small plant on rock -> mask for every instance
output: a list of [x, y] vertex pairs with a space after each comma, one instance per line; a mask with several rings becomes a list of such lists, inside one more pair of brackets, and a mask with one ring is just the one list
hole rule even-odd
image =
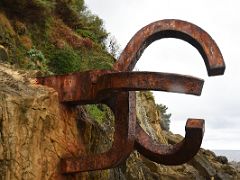
[[43, 51], [38, 50], [34, 47], [27, 52], [27, 57], [28, 57], [30, 61], [27, 63], [28, 68], [32, 69], [36, 69], [44, 71], [47, 71], [48, 70], [47, 65], [47, 61], [43, 53], [41, 52]]
[[80, 56], [73, 51], [73, 50], [69, 48], [70, 49], [65, 48], [67, 49], [59, 49], [50, 56], [50, 60], [49, 64], [51, 71], [52, 71], [57, 74], [62, 74], [74, 72], [79, 71], [81, 66]]

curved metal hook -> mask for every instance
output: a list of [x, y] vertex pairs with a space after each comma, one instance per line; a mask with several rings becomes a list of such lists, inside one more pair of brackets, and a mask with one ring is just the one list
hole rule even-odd
[[126, 71], [131, 71], [141, 56], [144, 50], [153, 42], [160, 39], [165, 38], [177, 38], [186, 41], [195, 47], [203, 57], [209, 76], [220, 75], [224, 73], [225, 68], [225, 64], [221, 53], [217, 45], [214, 41], [209, 34], [199, 27], [191, 23], [184, 21], [172, 19], [168, 19], [166, 20], [161, 20], [150, 24], [146, 26], [136, 33], [133, 37], [129, 42], [126, 47], [123, 51], [118, 61], [115, 63], [114, 68], [115, 70]]
[[[171, 20], [163, 20], [152, 23], [146, 26], [136, 33], [130, 41], [122, 53], [119, 59], [114, 66], [114, 70], [125, 71], [131, 71], [141, 56], [144, 50], [154, 41], [164, 38], [177, 38], [186, 41], [195, 47], [203, 57], [207, 70], [209, 76], [220, 75], [224, 73], [225, 69], [225, 64], [221, 53], [217, 45], [210, 35], [199, 27], [191, 23], [179, 20], [169, 19]], [[150, 136], [146, 134], [142, 128], [138, 124], [136, 131], [136, 149], [144, 155], [152, 160], [163, 164], [174, 165], [184, 163], [194, 156], [198, 151], [202, 142], [203, 132], [203, 120], [188, 120], [186, 127], [186, 136], [183, 141], [173, 146], [168, 146], [154, 143]], [[190, 126], [193, 124], [198, 124], [198, 126]]]
[[135, 148], [144, 156], [155, 162], [166, 165], [179, 165], [191, 160], [192, 157], [194, 157], [200, 148], [202, 140], [204, 133], [204, 120], [196, 119], [188, 119], [187, 123], [185, 128], [186, 132], [185, 138], [180, 142], [174, 145], [168, 145], [160, 144], [156, 142], [154, 142], [150, 136], [137, 124], [136, 129], [136, 135], [137, 133], [135, 144]]
[[[115, 167], [126, 160], [128, 158], [134, 147], [135, 135], [136, 114], [135, 113], [135, 92], [122, 92], [111, 98], [109, 102], [105, 102], [113, 111], [115, 118], [115, 125], [114, 140], [111, 148], [107, 152], [96, 154], [84, 154], [79, 157], [63, 158], [62, 157], [60, 165], [62, 174], [69, 173], [73, 173], [86, 171], [101, 170]], [[118, 110], [121, 109], [121, 111]]]

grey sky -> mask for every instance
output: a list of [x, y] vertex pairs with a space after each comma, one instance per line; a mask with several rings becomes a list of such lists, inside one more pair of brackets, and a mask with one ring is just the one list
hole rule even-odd
[[137, 69], [149, 71], [170, 72], [196, 76], [205, 80], [202, 95], [198, 97], [187, 95], [159, 92], [154, 93], [158, 103], [163, 103], [169, 107], [169, 112], [172, 113], [171, 124], [171, 129], [174, 133], [185, 134], [184, 126], [187, 118], [202, 118], [206, 120], [206, 129], [202, 147], [212, 149], [240, 149], [240, 98], [239, 94], [240, 90], [239, 80], [240, 76], [239, 46], [240, 40], [240, 1], [234, 0], [203, 0], [199, 1], [185, 0], [180, 1], [174, 0], [163, 1], [155, 0], [85, 0], [86, 4], [90, 8], [92, 12], [100, 16], [104, 21], [106, 29], [116, 38], [122, 49], [123, 49], [134, 34], [144, 26], [154, 21], [165, 19], [179, 19], [191, 22], [199, 26], [209, 33], [218, 45], [223, 55], [226, 65], [225, 75], [217, 77], [208, 77], [204, 63], [202, 58], [196, 49], [189, 44], [183, 41], [175, 39], [165, 39], [155, 42], [146, 49], [143, 55], [137, 64]]

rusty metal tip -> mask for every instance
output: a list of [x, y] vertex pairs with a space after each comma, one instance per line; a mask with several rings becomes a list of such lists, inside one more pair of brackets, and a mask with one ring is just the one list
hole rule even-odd
[[[188, 123], [189, 128], [186, 129], [186, 134], [184, 139], [180, 142], [176, 144], [170, 145], [163, 144], [155, 142], [137, 123], [136, 132], [136, 140], [135, 147], [137, 151], [147, 158], [155, 162], [166, 165], [179, 165], [187, 162], [192, 159], [193, 156], [197, 154], [197, 153], [200, 148], [204, 132], [204, 130], [203, 126], [204, 120], [198, 119], [189, 119], [187, 125]], [[196, 127], [200, 126], [199, 127], [201, 128], [194, 128]]]
[[201, 119], [188, 119], [186, 123], [186, 129], [190, 128], [193, 129], [191, 128], [203, 129], [205, 125], [205, 120]]
[[195, 94], [193, 94], [191, 95], [201, 96], [202, 92], [202, 91], [204, 84], [205, 81], [203, 79], [199, 79], [199, 88], [197, 92], [196, 90]]
[[225, 67], [226, 69], [225, 64], [222, 66], [213, 68], [208, 71], [208, 76], [214, 76], [223, 75], [225, 71]]

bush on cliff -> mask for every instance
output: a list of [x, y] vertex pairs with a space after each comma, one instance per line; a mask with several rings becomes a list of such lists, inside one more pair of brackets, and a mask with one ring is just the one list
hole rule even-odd
[[80, 70], [80, 61], [81, 61], [79, 57], [73, 50], [69, 49], [59, 49], [50, 56], [50, 62], [49, 67], [50, 65], [50, 70], [57, 74], [64, 74], [77, 71]]

